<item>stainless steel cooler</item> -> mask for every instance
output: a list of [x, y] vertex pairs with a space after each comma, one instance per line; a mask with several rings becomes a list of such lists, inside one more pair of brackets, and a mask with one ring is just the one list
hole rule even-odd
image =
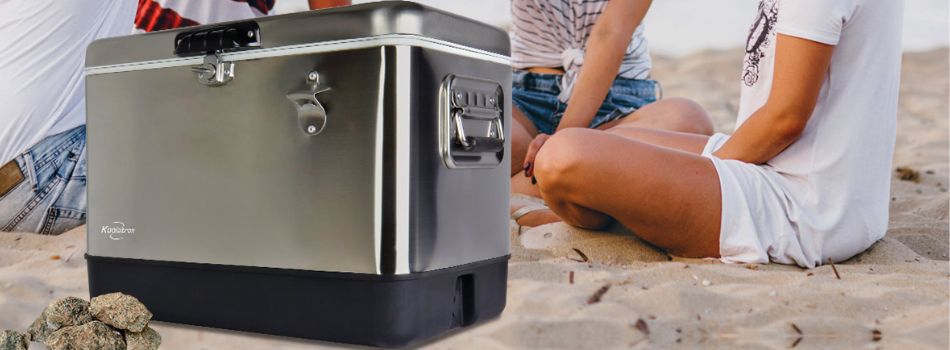
[[89, 46], [86, 62], [88, 125], [88, 264], [91, 295], [120, 291], [139, 297], [153, 312], [156, 320], [342, 342], [384, 346], [404, 346], [497, 316], [504, 309], [509, 246], [508, 227], [510, 91], [509, 44], [504, 30], [409, 2], [393, 1], [101, 40]]

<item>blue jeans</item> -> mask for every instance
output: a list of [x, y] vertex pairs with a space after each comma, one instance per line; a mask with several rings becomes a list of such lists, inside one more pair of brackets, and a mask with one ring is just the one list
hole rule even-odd
[[84, 224], [86, 219], [86, 137], [85, 126], [80, 126], [65, 132], [47, 137], [13, 160], [20, 172], [11, 165], [3, 176], [17, 180], [5, 182], [7, 188], [0, 188], [0, 231], [32, 232], [55, 235]]
[[[534, 125], [540, 133], [553, 134], [565, 112], [567, 105], [559, 100], [561, 76], [552, 74], [539, 74], [521, 70], [513, 70], [513, 77], [512, 102]], [[651, 80], [640, 80], [620, 78], [616, 78], [613, 83], [603, 103], [591, 122], [590, 128], [595, 128], [603, 124], [626, 116], [645, 105], [657, 101], [658, 82]]]

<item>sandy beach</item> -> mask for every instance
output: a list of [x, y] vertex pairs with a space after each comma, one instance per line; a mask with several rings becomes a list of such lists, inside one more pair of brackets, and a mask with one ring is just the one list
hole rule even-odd
[[[894, 172], [889, 230], [886, 237], [866, 252], [841, 264], [808, 270], [782, 265], [724, 265], [717, 261], [672, 258], [647, 245], [619, 227], [606, 232], [585, 231], [558, 224], [529, 228], [511, 227], [511, 257], [507, 308], [498, 320], [424, 344], [430, 349], [574, 349], [735, 347], [772, 349], [785, 348], [824, 348], [947, 349], [950, 345], [950, 228], [947, 217], [950, 212], [950, 107], [950, 66], [947, 49], [905, 54], [894, 167], [908, 167], [903, 180]], [[21, 233], [0, 233], [0, 329], [24, 330], [52, 299], [68, 295], [87, 297], [84, 226], [56, 237]], [[739, 50], [703, 52], [676, 58], [655, 57], [654, 77], [663, 83], [665, 95], [694, 98], [713, 114], [717, 131], [732, 131], [737, 107], [741, 54]], [[164, 337], [162, 349], [314, 349], [340, 346], [326, 343], [153, 322], [153, 327]]]

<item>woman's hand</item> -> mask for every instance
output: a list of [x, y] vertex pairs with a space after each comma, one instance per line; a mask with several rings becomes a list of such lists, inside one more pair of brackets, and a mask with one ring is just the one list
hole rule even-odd
[[538, 153], [541, 148], [551, 135], [540, 133], [531, 141], [528, 147], [523, 167], [525, 176], [532, 178], [532, 183], [536, 183], [536, 181], [533, 177], [534, 161]]
[[588, 128], [597, 112], [607, 96], [610, 88], [617, 76], [624, 56], [633, 34], [645, 16], [652, 2], [651, 0], [621, 0], [608, 3], [592, 29], [584, 56], [584, 60], [575, 82], [566, 111], [556, 130], [573, 127]]

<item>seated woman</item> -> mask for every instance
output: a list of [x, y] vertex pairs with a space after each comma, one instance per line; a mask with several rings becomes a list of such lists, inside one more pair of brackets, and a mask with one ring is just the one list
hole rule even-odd
[[533, 142], [527, 155], [545, 201], [564, 222], [586, 228], [600, 228], [616, 220], [633, 230], [638, 236], [676, 255], [692, 257], [719, 257], [725, 262], [764, 263], [771, 261], [810, 267], [855, 256], [884, 235], [887, 227], [891, 160], [893, 154], [901, 56], [902, 1], [763, 0], [759, 6], [760, 13], [751, 29], [746, 50], [737, 130], [730, 136], [718, 134], [711, 137], [627, 126], [604, 131], [569, 129]]
[[[529, 144], [536, 135], [548, 135], [570, 127], [605, 129], [625, 125], [707, 134], [712, 134], [712, 125], [706, 113], [696, 104], [684, 99], [666, 99], [657, 101], [658, 83], [650, 79], [651, 61], [641, 22], [651, 4], [650, 0], [598, 0], [576, 1], [550, 0], [512, 0], [512, 42], [514, 123], [512, 129], [512, 187], [514, 192], [538, 196], [537, 189], [528, 177], [518, 174], [525, 170], [530, 172], [532, 165], [523, 161]], [[541, 207], [513, 205], [513, 217], [530, 226], [558, 219]]]

